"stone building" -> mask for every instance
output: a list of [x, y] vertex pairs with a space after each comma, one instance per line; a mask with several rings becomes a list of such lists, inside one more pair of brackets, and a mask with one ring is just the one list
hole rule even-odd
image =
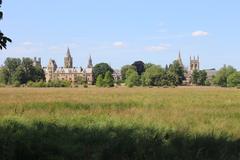
[[36, 66], [42, 67], [41, 66], [41, 58], [36, 59], [38, 58], [36, 57], [34, 57], [33, 62], [33, 66], [37, 67]]
[[78, 67], [73, 67], [73, 59], [70, 52], [70, 48], [69, 50], [68, 48], [66, 56], [64, 59], [64, 67], [58, 67], [55, 61], [55, 60], [50, 59], [48, 63], [48, 66], [44, 68], [45, 75], [47, 83], [48, 81], [59, 80], [64, 80], [69, 81], [73, 83], [77, 82], [80, 79], [86, 80], [87, 83], [91, 85], [93, 82], [93, 67], [92, 60], [91, 56], [90, 56], [87, 68], [85, 69], [81, 68], [83, 67], [76, 68]]

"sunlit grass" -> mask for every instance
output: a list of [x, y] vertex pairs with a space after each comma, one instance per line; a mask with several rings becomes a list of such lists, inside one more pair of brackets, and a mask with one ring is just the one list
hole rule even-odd
[[83, 124], [87, 126], [94, 125], [106, 125], [110, 123], [117, 126], [128, 125], [132, 126], [137, 125], [144, 127], [165, 128], [172, 130], [183, 131], [192, 134], [226, 134], [233, 138], [240, 138], [240, 90], [235, 89], [213, 88], [135, 88], [131, 89], [125, 88], [120, 88], [102, 89], [94, 88], [56, 89], [42, 89], [20, 88], [0, 88], [0, 111], [1, 121], [8, 119], [17, 119], [25, 123], [32, 123], [33, 121], [40, 120], [48, 122], [53, 122], [61, 124], [76, 125]]

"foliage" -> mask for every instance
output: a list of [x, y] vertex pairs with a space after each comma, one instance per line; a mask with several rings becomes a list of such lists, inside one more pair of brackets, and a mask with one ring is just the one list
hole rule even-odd
[[236, 69], [231, 66], [225, 66], [219, 70], [215, 76], [213, 80], [214, 84], [222, 87], [227, 87], [227, 80], [230, 75], [236, 72]]
[[137, 61], [135, 62], [131, 65], [136, 67], [136, 72], [137, 70], [138, 75], [140, 75], [145, 71], [145, 67], [144, 62], [140, 61]]
[[147, 63], [145, 64], [144, 65], [144, 71], [145, 71], [149, 68], [155, 65], [151, 63]]
[[230, 87], [235, 87], [240, 86], [240, 72], [236, 72], [232, 73], [232, 74], [228, 76], [227, 81], [227, 86]]
[[102, 79], [104, 79], [102, 75], [99, 75], [97, 78], [96, 82], [96, 86], [99, 87], [104, 87], [104, 80]]
[[142, 82], [144, 86], [161, 86], [162, 81], [164, 73], [164, 70], [159, 66], [154, 65], [152, 66], [145, 71], [142, 77], [142, 81], [144, 82]]
[[183, 80], [185, 79], [184, 74], [184, 68], [180, 65], [179, 61], [175, 60], [177, 61], [175, 61], [171, 64], [170, 64], [168, 68], [168, 72], [169, 72], [174, 75], [176, 76], [176, 84], [178, 85], [182, 85]]
[[[1, 51], [4, 47], [5, 50], [7, 48], [7, 44], [8, 42], [12, 42], [12, 40], [4, 35], [0, 30], [0, 47]], [[0, 11], [0, 21], [3, 17], [3, 13], [4, 12]], [[2, 1], [2, 0], [0, 0], [0, 7], [1, 9]]]
[[105, 76], [105, 75], [108, 71], [112, 74], [113, 73], [113, 69], [106, 63], [98, 63], [100, 64], [96, 64], [93, 68], [94, 82], [96, 82], [97, 77], [100, 75]]
[[126, 74], [129, 69], [132, 69], [136, 71], [136, 66], [130, 65], [126, 65], [121, 68], [121, 72], [122, 80], [125, 81], [126, 79]]
[[194, 70], [192, 74], [192, 83], [196, 85], [201, 85], [202, 86], [206, 85], [207, 77], [207, 72], [204, 70], [199, 70], [201, 71], [195, 70]]
[[83, 76], [78, 76], [76, 79], [76, 84], [79, 85], [83, 85], [87, 83], [87, 82], [86, 78], [82, 77]]
[[107, 71], [103, 80], [105, 88], [106, 87], [113, 87], [114, 85], [114, 80], [111, 72], [109, 70], [108, 73]]
[[140, 84], [140, 78], [138, 74], [135, 70], [131, 69], [129, 69], [126, 74], [126, 78], [125, 82], [126, 86], [130, 87], [139, 86]]
[[56, 88], [65, 87], [69, 87], [71, 86], [71, 82], [67, 81], [57, 80], [53, 81], [46, 82], [42, 81], [36, 82], [29, 81], [27, 84], [28, 87], [40, 88], [51, 87], [49, 88], [53, 87]]
[[0, 73], [1, 77], [1, 82], [3, 82], [5, 84], [14, 84], [18, 83], [21, 84], [25, 84], [29, 81], [37, 82], [42, 80], [43, 82], [45, 79], [45, 75], [43, 69], [38, 66], [33, 66], [33, 61], [29, 58], [23, 58], [22, 60], [18, 58], [7, 58], [5, 61]]

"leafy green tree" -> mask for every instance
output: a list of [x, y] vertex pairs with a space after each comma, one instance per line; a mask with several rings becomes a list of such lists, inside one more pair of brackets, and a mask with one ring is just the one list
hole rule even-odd
[[27, 78], [25, 76], [25, 72], [22, 66], [19, 66], [14, 73], [12, 79], [12, 81], [15, 85], [16, 83], [21, 84], [25, 83], [28, 81], [24, 78]]
[[122, 80], [125, 81], [126, 79], [126, 74], [129, 69], [132, 69], [136, 71], [136, 66], [130, 65], [126, 65], [122, 67], [121, 70]]
[[114, 85], [114, 79], [111, 72], [109, 70], [108, 73], [107, 71], [103, 80], [105, 88], [106, 87], [113, 87]]
[[144, 62], [140, 61], [137, 61], [135, 62], [131, 65], [136, 67], [136, 72], [137, 70], [138, 75], [141, 75], [145, 70]]
[[199, 70], [194, 70], [192, 74], [192, 83], [196, 85], [203, 85], [201, 86], [206, 85], [207, 77], [207, 72], [203, 70], [197, 71]]
[[6, 80], [8, 81], [4, 84], [12, 84], [12, 78], [14, 74], [15, 73], [17, 68], [21, 65], [21, 59], [17, 58], [7, 58], [4, 63], [4, 70], [3, 75], [4, 73], [3, 77], [5, 77], [5, 81]]
[[224, 87], [227, 87], [227, 80], [230, 75], [236, 72], [237, 72], [237, 70], [231, 66], [225, 66], [219, 70], [215, 76], [213, 80], [213, 83], [216, 85]]
[[192, 80], [191, 78], [193, 84], [197, 85], [199, 80], [199, 74], [198, 70], [194, 70], [192, 74], [192, 78], [191, 76]]
[[[7, 42], [12, 42], [12, 40], [4, 35], [0, 30], [0, 47], [1, 51], [4, 47], [5, 50], [7, 47]], [[3, 17], [3, 13], [4, 12], [0, 11], [0, 21]], [[1, 9], [2, 1], [2, 0], [0, 0], [0, 7]]]
[[0, 70], [0, 83], [7, 84], [9, 83], [11, 77], [9, 71], [6, 67], [1, 67]]
[[149, 68], [155, 65], [151, 63], [147, 63], [145, 64], [144, 65], [144, 69], [145, 71]]
[[96, 82], [97, 77], [100, 75], [105, 76], [105, 75], [108, 71], [112, 74], [113, 73], [113, 69], [106, 63], [98, 63], [100, 64], [96, 64], [93, 68], [94, 82]]
[[199, 72], [199, 76], [198, 85], [202, 85], [202, 86], [206, 85], [207, 79], [207, 72], [204, 70], [200, 70]]
[[99, 87], [103, 87], [104, 86], [104, 82], [102, 74], [101, 76], [100, 74], [97, 78], [96, 82], [96, 86]]
[[236, 72], [232, 73], [232, 74], [228, 76], [227, 81], [227, 86], [229, 87], [233, 87], [240, 86], [240, 72]]
[[39, 81], [43, 81], [45, 80], [45, 76], [44, 72], [42, 68], [38, 66], [33, 66], [33, 61], [29, 58], [23, 58], [22, 60], [17, 58], [7, 58], [5, 61], [4, 66], [1, 70], [1, 81], [6, 84], [14, 84], [18, 82], [19, 84], [23, 84], [28, 82], [29, 81], [37, 82]]
[[45, 75], [44, 70], [39, 66], [35, 66], [37, 67], [33, 67], [32, 78], [32, 79], [34, 82], [45, 81]]
[[165, 69], [165, 74], [163, 79], [162, 86], [177, 86], [177, 78], [176, 74], [167, 70], [167, 72]]
[[164, 71], [160, 66], [154, 65], [152, 66], [145, 71], [143, 75], [143, 82], [142, 82], [144, 86], [160, 86], [162, 82], [164, 74]]
[[168, 70], [170, 72], [176, 76], [176, 83], [177, 85], [181, 85], [184, 79], [185, 79], [184, 74], [184, 69], [177, 60], [172, 63], [174, 64], [170, 64]]
[[131, 87], [135, 86], [139, 86], [140, 82], [140, 79], [138, 74], [135, 70], [131, 69], [129, 69], [126, 74], [126, 78], [125, 82], [126, 86]]

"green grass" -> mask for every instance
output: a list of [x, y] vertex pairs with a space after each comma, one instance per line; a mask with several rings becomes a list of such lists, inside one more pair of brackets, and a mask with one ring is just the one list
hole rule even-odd
[[101, 89], [95, 87], [86, 89], [49, 89], [9, 88], [0, 88], [0, 159], [115, 159], [160, 159], [193, 160], [200, 159], [205, 160], [209, 159], [218, 160], [236, 160], [240, 159], [240, 90], [234, 89], [212, 88], [132, 88], [134, 89], [123, 88]]

